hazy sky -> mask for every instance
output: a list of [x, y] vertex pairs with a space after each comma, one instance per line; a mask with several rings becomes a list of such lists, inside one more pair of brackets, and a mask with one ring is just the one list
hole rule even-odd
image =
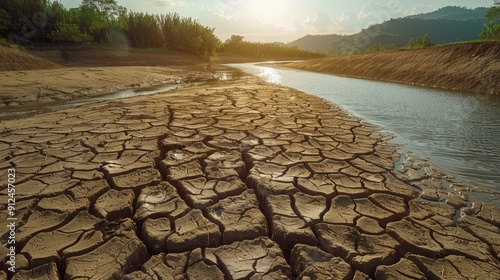
[[[195, 0], [117, 0], [118, 4], [134, 11], [141, 11], [151, 13], [161, 13], [176, 12], [182, 16], [197, 19], [201, 24], [215, 28], [216, 35], [223, 40], [229, 38], [233, 33], [244, 36], [245, 40], [266, 42], [273, 41], [289, 42], [309, 34], [329, 34], [336, 33], [348, 34], [357, 32], [371, 24], [382, 22], [391, 18], [432, 11], [445, 6], [453, 5], [471, 8], [482, 7], [489, 7], [493, 4], [493, 0], [363, 0], [356, 1], [342, 0], [215, 0], [211, 1]], [[80, 6], [81, 0], [61, 0], [60, 2], [67, 8]]]

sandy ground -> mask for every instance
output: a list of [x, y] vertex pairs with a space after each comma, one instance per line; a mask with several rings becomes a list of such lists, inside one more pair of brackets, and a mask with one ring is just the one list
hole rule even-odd
[[[398, 157], [394, 147], [385, 143], [383, 135], [337, 106], [322, 99], [288, 88], [262, 83], [254, 78], [200, 85], [171, 92], [98, 103], [0, 123], [0, 178], [6, 181], [13, 176], [12, 186], [1, 189], [0, 213], [4, 220], [14, 217], [14, 235], [9, 227], [1, 227], [2, 244], [6, 244], [10, 235], [15, 237], [15, 280], [36, 277], [75, 279], [152, 279], [158, 275], [182, 279], [299, 278], [323, 279], [410, 278], [417, 279], [442, 278], [500, 278], [498, 263], [500, 255], [500, 208], [490, 203], [467, 204], [461, 193], [450, 193], [441, 185], [439, 172], [427, 171], [437, 177], [417, 178], [425, 183], [426, 192], [437, 192], [440, 202], [426, 200], [423, 191], [392, 170]], [[10, 246], [1, 245], [0, 250], [4, 265], [0, 277], [8, 274]], [[14, 210], [7, 211], [8, 195], [14, 189]], [[406, 175], [419, 174], [409, 163]]]
[[500, 94], [500, 43], [471, 43], [469, 44], [459, 44], [416, 50], [405, 50], [331, 58], [315, 59], [286, 65], [290, 67], [305, 70], [360, 78], [371, 79], [430, 87], [477, 93], [487, 93]]

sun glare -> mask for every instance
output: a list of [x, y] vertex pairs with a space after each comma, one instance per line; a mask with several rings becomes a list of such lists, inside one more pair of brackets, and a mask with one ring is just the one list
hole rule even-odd
[[271, 0], [273, 1], [265, 0], [253, 0], [248, 2], [245, 10], [249, 13], [249, 15], [257, 18], [264, 22], [283, 25], [289, 21], [291, 17], [290, 3], [285, 0]]

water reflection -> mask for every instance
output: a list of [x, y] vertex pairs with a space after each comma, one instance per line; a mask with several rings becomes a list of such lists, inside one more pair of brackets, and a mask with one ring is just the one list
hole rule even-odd
[[461, 93], [395, 84], [341, 77], [277, 67], [273, 68], [267, 66], [248, 64], [232, 64], [232, 66], [249, 73], [263, 78], [268, 82], [280, 84], [314, 94], [340, 105], [354, 114], [395, 134], [395, 143], [404, 145], [403, 151], [411, 151], [416, 155], [430, 160], [449, 174], [467, 183], [484, 186], [500, 191], [500, 129], [500, 95]]
[[280, 84], [281, 82], [281, 76], [277, 69], [266, 67], [260, 67], [260, 72], [258, 75], [258, 76], [266, 81], [271, 83]]

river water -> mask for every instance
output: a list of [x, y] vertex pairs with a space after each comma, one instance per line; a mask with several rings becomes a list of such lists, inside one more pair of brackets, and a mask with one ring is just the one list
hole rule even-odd
[[229, 64], [228, 66], [236, 68], [244, 72], [260, 77], [266, 81], [290, 87], [319, 96], [339, 105], [370, 123], [377, 125], [383, 130], [393, 133], [396, 137], [391, 142], [404, 145], [400, 151], [411, 151], [415, 156], [428, 159], [447, 173], [463, 182], [500, 191], [500, 95], [495, 95], [454, 92], [390, 83], [342, 77], [285, 68], [275, 64]]

